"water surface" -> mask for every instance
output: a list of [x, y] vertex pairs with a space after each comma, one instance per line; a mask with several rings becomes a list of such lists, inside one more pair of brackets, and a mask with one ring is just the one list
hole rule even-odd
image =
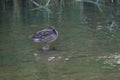
[[[120, 78], [120, 62], [119, 64], [120, 58], [120, 23], [120, 15], [116, 15], [115, 14], [114, 19], [111, 19], [107, 11], [105, 12], [100, 12], [93, 4], [91, 8], [91, 4], [85, 4], [84, 10], [80, 8], [78, 7], [80, 6], [74, 6], [71, 4], [67, 4], [67, 5], [63, 10], [61, 13], [61, 9], [57, 9], [54, 7], [51, 8], [52, 12], [53, 13], [48, 16], [50, 17], [46, 16], [47, 12], [39, 11], [34, 11], [28, 10], [28, 13], [24, 14], [19, 15], [21, 16], [14, 15], [14, 16], [10, 15], [13, 13], [7, 14], [7, 13], [2, 15], [1, 17], [0, 30], [0, 38], [1, 36], [0, 43], [0, 80], [81, 80], [79, 79], [86, 80], [119, 80]], [[46, 28], [51, 25], [54, 25], [58, 31], [59, 35], [58, 39], [54, 42], [50, 44], [51, 50], [46, 52], [42, 51], [41, 48], [46, 44], [44, 43], [35, 43], [29, 40], [28, 36], [33, 33], [44, 28]]]

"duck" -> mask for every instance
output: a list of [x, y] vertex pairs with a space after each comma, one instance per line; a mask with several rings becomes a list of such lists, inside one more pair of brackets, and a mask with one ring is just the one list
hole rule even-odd
[[48, 51], [50, 50], [49, 44], [55, 41], [58, 37], [58, 32], [54, 26], [50, 26], [50, 27], [40, 30], [36, 32], [29, 36], [29, 39], [33, 41], [34, 42], [39, 43], [43, 43], [43, 42], [47, 44], [41, 48], [43, 49], [41, 50]]

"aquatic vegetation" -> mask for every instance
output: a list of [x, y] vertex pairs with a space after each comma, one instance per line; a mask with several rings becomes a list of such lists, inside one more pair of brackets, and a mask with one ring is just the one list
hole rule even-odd
[[44, 10], [48, 12], [48, 13], [52, 13], [53, 12], [49, 9], [49, 5], [51, 0], [48, 0], [45, 5], [40, 5], [42, 4], [35, 2], [37, 1], [32, 0], [30, 1], [38, 7], [30, 10]]
[[118, 22], [116, 20], [112, 20], [109, 22], [105, 22], [101, 24], [102, 23], [98, 23], [96, 26], [96, 30], [97, 34], [98, 35], [102, 37], [104, 36], [105, 38], [112, 39], [113, 38], [114, 39], [118, 37], [120, 32], [120, 28]]
[[[44, 16], [45, 16], [45, 18], [46, 18], [46, 16], [47, 16], [47, 19], [46, 19], [47, 21], [46, 21], [48, 23], [50, 22], [50, 14], [52, 14], [52, 12], [51, 9], [49, 7], [50, 6], [50, 2], [51, 0], [46, 0], [46, 4], [45, 5], [42, 5], [40, 3], [37, 3], [36, 1], [32, 0], [31, 1], [37, 8], [33, 8], [33, 9], [31, 9], [33, 12], [34, 10], [46, 11], [44, 12]], [[47, 15], [46, 14], [45, 12], [47, 12]]]
[[[81, 80], [119, 80], [120, 78], [119, 73], [120, 75], [120, 57], [119, 53], [120, 51], [119, 49], [120, 45], [119, 43], [120, 39], [119, 35], [120, 31], [119, 23], [120, 25], [119, 17], [114, 17], [114, 22], [110, 21], [111, 22], [105, 22], [106, 18], [107, 16], [108, 18], [108, 13], [100, 13], [97, 8], [93, 8], [97, 6], [95, 4], [87, 3], [88, 5], [87, 6], [85, 2], [82, 6], [82, 8], [81, 9], [79, 5], [75, 4], [74, 3], [74, 8], [73, 5], [72, 0], [53, 0], [55, 1], [64, 1], [62, 2], [58, 2], [54, 5], [52, 0], [33, 0], [40, 4], [37, 4], [43, 7], [39, 8], [38, 9], [39, 6], [34, 5], [37, 3], [34, 3], [29, 0], [13, 0], [16, 1], [21, 1], [19, 8], [15, 7], [14, 8], [16, 9], [12, 9], [6, 8], [10, 10], [8, 10], [5, 15], [1, 12], [3, 16], [1, 16], [0, 20], [2, 24], [0, 24], [1, 28], [0, 31], [1, 35], [0, 33], [1, 38], [0, 42], [0, 80]], [[45, 51], [40, 50], [41, 47], [44, 50], [48, 50], [49, 48], [49, 47], [44, 44], [47, 44], [43, 42], [41, 43], [35, 43], [28, 40], [28, 35], [34, 32], [38, 31], [39, 34], [39, 29], [44, 28], [45, 28], [47, 20], [45, 21], [43, 20], [48, 18], [48, 11], [44, 8], [46, 4], [49, 10], [50, 9], [52, 13], [53, 14], [49, 13], [50, 20], [50, 24], [53, 25], [57, 26], [57, 29], [59, 29], [60, 34], [58, 39], [50, 45], [50, 47], [50, 51]], [[13, 12], [13, 10], [21, 10], [21, 11], [18, 15], [21, 19], [23, 21], [18, 23], [22, 25], [21, 26], [17, 24], [14, 21], [18, 18], [14, 18], [15, 20], [13, 21], [15, 25], [11, 25], [12, 20], [9, 22], [7, 21], [11, 20], [14, 15], [11, 13], [9, 13], [9, 11]], [[84, 24], [82, 24], [80, 19], [83, 15], [83, 17], [85, 16], [84, 20]], [[35, 37], [39, 37], [44, 38], [45, 36], [46, 35], [40, 36], [36, 35]], [[94, 31], [94, 34], [89, 28], [91, 27]], [[4, 2], [5, 1], [13, 1], [11, 0], [0, 0]], [[104, 38], [110, 34], [110, 38]], [[91, 9], [90, 5], [95, 5]], [[39, 39], [35, 39], [35, 41], [39, 41]], [[58, 48], [56, 49], [51, 48], [52, 47]], [[110, 73], [111, 70], [115, 72]], [[100, 0], [103, 1], [109, 1], [107, 0]], [[27, 22], [25, 21], [24, 23], [24, 20], [28, 20]], [[13, 33], [14, 30], [17, 33]], [[116, 51], [118, 53], [113, 53]], [[60, 12], [59, 14], [56, 12]], [[114, 37], [112, 37], [113, 33]], [[117, 35], [119, 37], [115, 37]], [[83, 10], [84, 12], [81, 11]], [[109, 69], [107, 68], [110, 67]]]
[[101, 5], [101, 0], [75, 0], [78, 2], [82, 2], [80, 1], [91, 3], [97, 6], [100, 12], [104, 11], [102, 9], [102, 5], [101, 7], [102, 3]]

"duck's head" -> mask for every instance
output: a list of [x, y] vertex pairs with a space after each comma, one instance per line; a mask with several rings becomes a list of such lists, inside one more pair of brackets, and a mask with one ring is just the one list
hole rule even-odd
[[51, 27], [47, 27], [52, 30], [52, 32], [58, 36], [58, 32], [54, 26], [49, 26]]

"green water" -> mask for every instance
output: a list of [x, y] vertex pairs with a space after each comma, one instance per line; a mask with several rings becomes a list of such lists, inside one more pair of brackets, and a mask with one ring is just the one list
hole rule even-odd
[[[107, 13], [101, 13], [95, 8], [89, 9], [89, 7], [85, 7], [85, 11], [83, 11], [79, 8], [68, 5], [61, 14], [57, 10], [53, 8], [53, 13], [51, 14], [49, 19], [45, 12], [44, 14], [42, 11], [31, 12], [27, 12], [31, 14], [27, 15], [25, 14], [18, 18], [16, 18], [10, 15], [5, 16], [5, 13], [2, 17], [1, 15], [0, 32], [0, 80], [119, 80], [120, 78], [120, 63], [114, 62], [116, 61], [120, 61], [120, 20], [119, 15], [115, 16], [115, 24], [112, 28], [112, 30], [106, 27], [111, 25], [106, 21], [108, 17]], [[57, 40], [50, 44], [50, 46], [51, 50], [46, 52], [42, 51], [41, 48], [46, 44], [42, 43], [35, 43], [29, 40], [28, 37], [31, 34], [46, 27], [50, 25], [54, 25], [58, 31], [59, 32], [59, 36]], [[97, 59], [102, 56], [107, 56], [107, 58], [102, 58], [98, 60]], [[55, 57], [51, 61], [49, 61], [50, 56], [51, 57]], [[114, 55], [118, 55], [116, 60]], [[107, 59], [108, 63], [104, 64], [104, 63]], [[102, 28], [99, 29], [99, 26], [102, 26]], [[113, 55], [113, 58], [108, 56]], [[112, 66], [109, 64], [113, 64]], [[86, 17], [87, 19], [84, 18]]]

